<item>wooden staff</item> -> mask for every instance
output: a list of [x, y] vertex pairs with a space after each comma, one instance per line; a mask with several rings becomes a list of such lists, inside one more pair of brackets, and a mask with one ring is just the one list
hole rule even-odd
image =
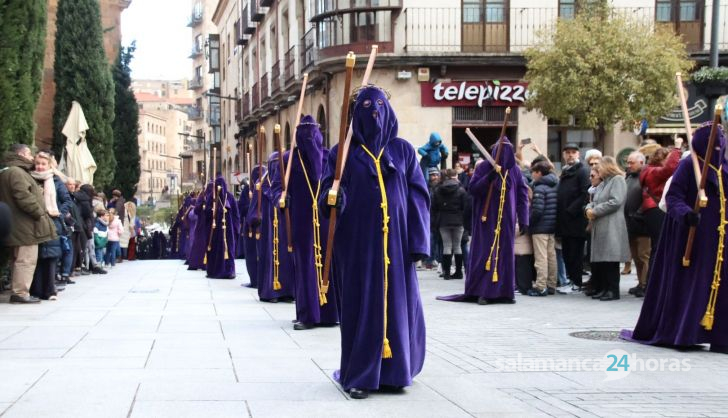
[[[500, 160], [504, 147], [501, 140], [505, 137], [508, 119], [511, 112], [511, 107], [506, 107], [505, 115], [502, 127], [498, 141], [498, 149], [496, 153], [495, 159], [496, 163]], [[491, 182], [483, 208], [481, 216], [481, 220], [483, 223], [487, 221], [487, 215], [489, 208], [494, 188], [494, 184], [495, 183]], [[500, 166], [496, 164], [494, 168], [499, 174], [501, 170]]]
[[[279, 159], [280, 175], [283, 175], [284, 171], [284, 149], [283, 144], [280, 137], [281, 128], [280, 124], [275, 124], [274, 129], [274, 143], [278, 150], [279, 154]], [[286, 225], [287, 243], [288, 244], [287, 248], [289, 253], [293, 252], [293, 244], [291, 228], [290, 215], [289, 209], [285, 207], [285, 205], [281, 204], [281, 209], [285, 216]], [[292, 159], [293, 154], [289, 154], [289, 160]]]
[[676, 76], [677, 88], [681, 106], [687, 137], [687, 141], [693, 165], [695, 181], [698, 188], [698, 196], [701, 203], [701, 207], [707, 206], [707, 197], [704, 190], [704, 184], [702, 181], [699, 159], [697, 154], [694, 150], [692, 144], [692, 132], [690, 118], [687, 106], [686, 98], [680, 72], [676, 72]]
[[213, 145], [212, 153], [213, 151], [213, 162], [211, 179], [214, 181], [216, 177], [216, 160], [217, 154], [216, 149]]
[[[714, 148], [718, 127], [721, 123], [721, 118], [723, 110], [722, 105], [717, 105], [715, 109], [715, 113], [710, 133], [705, 157], [699, 184], [699, 190], [704, 191], [708, 175], [708, 171]], [[684, 267], [690, 267], [691, 255], [695, 237], [696, 229], [696, 225], [692, 225], [689, 230], [687, 243], [682, 262]], [[700, 209], [707, 205], [707, 197], [703, 199], [698, 194], [693, 209], [694, 213], [699, 213]], [[695, 155], [694, 151], [690, 152]], [[722, 174], [718, 173], [719, 177]]]
[[[260, 222], [262, 222], [261, 211], [262, 190], [263, 172], [263, 149], [265, 146], [265, 130], [264, 126], [260, 126], [259, 133], [258, 156], [259, 163], [258, 168], [259, 178], [256, 184], [257, 195], [258, 201], [257, 199], [256, 219]], [[260, 229], [255, 235], [256, 239], [260, 239]], [[260, 225], [257, 227], [260, 228]]]
[[304, 73], [302, 83], [297, 110], [296, 116], [294, 123], [293, 137], [291, 139], [291, 148], [289, 154], [289, 158], [285, 172], [285, 176], [282, 185], [282, 193], [280, 198], [279, 205], [281, 208], [285, 208], [285, 203], [290, 177], [293, 158], [293, 152], [296, 146], [296, 138], [297, 128], [300, 122], [308, 77], [308, 73]]
[[[356, 57], [352, 51], [347, 54], [346, 61], [346, 65], [345, 80], [341, 112], [340, 123], [339, 138], [336, 163], [334, 175], [334, 181], [337, 185], [337, 190], [343, 170], [343, 151], [347, 135], [347, 127], [351, 84]], [[327, 198], [327, 203], [331, 206], [329, 220], [328, 236], [322, 281], [322, 292], [326, 293], [329, 286], [329, 280], [330, 266], [333, 253], [333, 248], [334, 236], [337, 213], [336, 207], [337, 191], [332, 187]]]
[[250, 180], [249, 189], [249, 199], [252, 199], [252, 190], [254, 189], [255, 185], [255, 184], [252, 180], [252, 161], [251, 161], [253, 150], [253, 144], [249, 142], [248, 147], [248, 152], [246, 152], [247, 164], [247, 169], [250, 174], [249, 175], [249, 182]]
[[[348, 114], [349, 108], [351, 79], [353, 76], [353, 69], [355, 62], [355, 58], [354, 54], [350, 52], [347, 56], [346, 63], [346, 74], [344, 94], [344, 99], [342, 103], [339, 138], [335, 171], [332, 186], [327, 195], [327, 204], [331, 207], [329, 220], [327, 245], [324, 263], [322, 291], [327, 291], [329, 284], [330, 270], [333, 253], [334, 236], [337, 217], [336, 205], [338, 197], [338, 190], [348, 154], [349, 146], [353, 135], [352, 122], [349, 122], [347, 131]], [[378, 47], [377, 45], [373, 45], [368, 61], [361, 85], [365, 87], [368, 83], [376, 58]]]

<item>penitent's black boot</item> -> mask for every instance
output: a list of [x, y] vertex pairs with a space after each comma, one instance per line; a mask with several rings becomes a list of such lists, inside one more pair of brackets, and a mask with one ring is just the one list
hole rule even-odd
[[455, 261], [455, 267], [456, 269], [454, 275], [451, 277], [454, 279], [463, 279], [463, 255], [461, 254], [456, 254], [454, 255]]

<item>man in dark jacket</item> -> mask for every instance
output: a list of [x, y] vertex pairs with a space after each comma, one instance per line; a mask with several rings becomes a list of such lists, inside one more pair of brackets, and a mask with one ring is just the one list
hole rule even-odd
[[[440, 253], [441, 249], [439, 245], [440, 240], [439, 233], [437, 229], [437, 221], [434, 212], [431, 207], [430, 220], [430, 227], [431, 231], [430, 236], [430, 257], [424, 260], [425, 268], [429, 270], [437, 266], [436, 262], [440, 257]], [[434, 197], [435, 190], [439, 185], [441, 181], [439, 169], [432, 167], [427, 170], [428, 189], [431, 201]]]
[[[567, 272], [567, 276], [574, 286], [572, 290], [580, 290], [582, 283], [582, 272], [587, 222], [583, 212], [585, 206], [588, 202], [588, 189], [590, 185], [589, 168], [579, 160], [580, 155], [578, 145], [570, 143], [563, 148], [563, 156], [565, 163], [561, 175], [558, 187], [556, 236], [562, 239], [562, 252]], [[561, 292], [569, 292], [568, 287]]]
[[[455, 279], [462, 279], [463, 256], [461, 244], [464, 228], [463, 216], [467, 203], [467, 193], [460, 184], [456, 170], [447, 169], [445, 179], [435, 191], [432, 205], [434, 216], [437, 220], [439, 231], [443, 244], [443, 256], [442, 260], [443, 276], [444, 280]], [[454, 275], [450, 276], [450, 269], [454, 253], [456, 269]]]
[[115, 209], [116, 213], [119, 217], [119, 219], [125, 219], [125, 209], [124, 205], [126, 202], [120, 190], [114, 189], [112, 192], [112, 199], [108, 202], [107, 209]]
[[93, 230], [96, 222], [93, 205], [93, 199], [96, 195], [95, 189], [92, 185], [86, 184], [80, 186], [79, 191], [74, 194], [75, 200], [80, 210], [81, 216], [83, 220], [83, 228], [88, 241], [85, 242], [84, 259], [84, 263], [87, 269], [94, 274], [106, 274], [106, 271], [99, 267], [95, 257], [94, 235]]
[[[73, 256], [72, 266], [74, 271], [77, 268], [81, 267], [81, 262], [83, 259], [83, 253], [86, 246], [87, 238], [84, 222], [76, 195], [78, 184], [74, 179], [68, 178], [66, 181], [66, 186], [71, 196], [73, 204], [70, 209], [71, 216], [73, 220], [72, 234], [70, 234]], [[68, 284], [73, 284], [74, 282], [68, 278], [66, 278]], [[88, 271], [82, 270], [82, 274], [88, 274]], [[76, 276], [76, 273], [72, 271], [72, 276]]]
[[628, 232], [631, 255], [637, 270], [638, 285], [630, 289], [629, 293], [643, 298], [646, 287], [651, 248], [650, 236], [641, 207], [643, 199], [643, 191], [640, 182], [640, 175], [645, 163], [645, 156], [639, 152], [633, 152], [628, 156], [626, 177], [627, 191], [624, 208], [624, 214]]
[[558, 180], [555, 174], [551, 172], [551, 167], [546, 161], [535, 163], [531, 168], [531, 173], [533, 180], [533, 197], [530, 214], [530, 229], [534, 251], [535, 267], [537, 273], [535, 287], [528, 292], [528, 296], [544, 296], [555, 293], [557, 282], [557, 270], [555, 244], [555, 237], [557, 217], [558, 197]]
[[12, 294], [10, 298], [10, 303], [38, 303], [40, 299], [30, 296], [29, 292], [38, 258], [38, 244], [57, 238], [54, 224], [47, 212], [41, 188], [29, 173], [34, 169], [33, 157], [30, 148], [23, 144], [13, 144], [5, 156], [4, 164], [6, 168], [0, 170], [0, 200], [9, 206], [13, 221], [13, 228], [3, 244], [13, 248], [12, 279]]

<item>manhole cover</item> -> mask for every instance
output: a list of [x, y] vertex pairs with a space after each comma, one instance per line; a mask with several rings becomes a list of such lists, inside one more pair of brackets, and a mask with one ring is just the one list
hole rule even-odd
[[603, 341], [615, 341], [620, 339], [620, 331], [599, 331], [591, 330], [589, 331], [584, 331], [574, 332], [569, 334], [570, 336], [583, 339]]
[[130, 293], [143, 293], [147, 294], [152, 293], [158, 293], [159, 291], [159, 289], [133, 289], [128, 292]]

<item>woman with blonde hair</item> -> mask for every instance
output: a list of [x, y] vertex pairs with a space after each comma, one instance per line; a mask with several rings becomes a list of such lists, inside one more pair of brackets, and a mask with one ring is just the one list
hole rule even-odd
[[120, 236], [121, 256], [121, 260], [133, 260], [135, 253], [136, 222], [136, 205], [130, 201], [124, 202], [124, 216], [122, 220], [123, 228]]
[[623, 208], [626, 196], [626, 185], [624, 173], [619, 167], [613, 157], [605, 156], [596, 168], [602, 180], [594, 192], [592, 201], [586, 206], [585, 215], [591, 222], [591, 237], [592, 243], [590, 260], [592, 267], [592, 287], [595, 292], [591, 298], [606, 301], [619, 300], [620, 263], [629, 260], [630, 254], [626, 222], [623, 215]]

